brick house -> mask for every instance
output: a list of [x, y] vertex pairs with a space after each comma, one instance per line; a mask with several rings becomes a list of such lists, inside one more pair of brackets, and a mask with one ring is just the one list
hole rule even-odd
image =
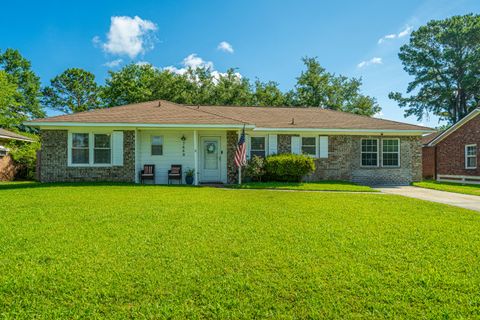
[[41, 182], [66, 181], [108, 181], [139, 182], [139, 173], [145, 164], [155, 164], [155, 183], [167, 184], [167, 172], [173, 164], [181, 164], [184, 169], [195, 169], [195, 184], [212, 182], [235, 183], [238, 175], [233, 160], [239, 133], [245, 127], [248, 158], [254, 155], [265, 156], [280, 153], [307, 154], [315, 158], [316, 171], [305, 180], [338, 179], [367, 184], [405, 184], [421, 179], [422, 169], [421, 136], [433, 130], [419, 126], [318, 108], [199, 106], [182, 105], [164, 101], [148, 102], [40, 119], [25, 124], [40, 128], [42, 142], [40, 176]]
[[480, 144], [480, 113], [478, 107], [450, 128], [440, 133], [433, 133], [424, 137], [422, 150], [423, 156], [423, 178], [432, 178], [441, 181], [446, 181], [468, 183], [480, 183], [480, 169], [477, 164], [478, 150], [477, 145]]
[[14, 179], [18, 169], [8, 152], [9, 152], [8, 145], [13, 141], [32, 142], [33, 140], [29, 138], [11, 131], [0, 128], [0, 181], [10, 181]]

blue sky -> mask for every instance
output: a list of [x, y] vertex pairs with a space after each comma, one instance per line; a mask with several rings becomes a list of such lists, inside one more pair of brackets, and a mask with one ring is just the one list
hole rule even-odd
[[[241, 75], [253, 79], [277, 81], [283, 90], [291, 88], [302, 69], [301, 56], [316, 56], [327, 70], [334, 73], [364, 78], [363, 92], [377, 98], [383, 110], [380, 117], [418, 124], [415, 118], [403, 118], [403, 110], [387, 97], [389, 91], [404, 91], [409, 80], [397, 56], [400, 46], [408, 41], [409, 33], [432, 19], [440, 19], [454, 15], [480, 12], [480, 1], [471, 0], [405, 1], [259, 1], [85, 1], [27, 1], [2, 3], [2, 12], [9, 12], [0, 18], [0, 49], [16, 48], [32, 62], [33, 68], [45, 85], [54, 76], [71, 67], [81, 67], [94, 73], [102, 84], [109, 69], [117, 69], [129, 62], [147, 62], [159, 67], [170, 67], [178, 73], [187, 65], [208, 64], [221, 73], [229, 67], [236, 67]], [[426, 125], [437, 126], [438, 122], [434, 116], [421, 122]], [[228, 44], [218, 48], [222, 40]]]

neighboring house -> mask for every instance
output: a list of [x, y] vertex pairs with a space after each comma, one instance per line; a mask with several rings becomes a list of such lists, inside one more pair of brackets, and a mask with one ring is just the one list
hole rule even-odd
[[264, 156], [281, 153], [308, 154], [315, 158], [316, 170], [307, 180], [333, 179], [353, 181], [368, 184], [404, 184], [421, 179], [421, 136], [433, 131], [425, 127], [318, 108], [205, 106], [181, 105], [165, 101], [154, 101], [35, 120], [25, 124], [41, 128], [41, 153], [40, 180], [44, 182], [61, 181], [110, 181], [139, 182], [139, 173], [145, 164], [155, 164], [156, 183], [167, 184], [167, 172], [173, 164], [181, 164], [184, 169], [194, 169], [196, 173], [195, 183], [207, 183], [211, 182], [232, 183], [237, 182], [237, 170], [234, 164], [234, 156], [239, 135], [244, 126], [246, 131], [247, 153], [249, 157], [253, 155]]
[[432, 178], [441, 181], [447, 181], [469, 183], [480, 183], [480, 169], [478, 165], [478, 145], [480, 148], [480, 116], [480, 109], [477, 108], [451, 127], [443, 132], [431, 134], [423, 138], [423, 176], [426, 178]]
[[9, 181], [14, 179], [17, 170], [13, 161], [8, 154], [9, 150], [7, 146], [11, 141], [19, 141], [32, 142], [32, 139], [10, 131], [0, 128], [0, 181]]

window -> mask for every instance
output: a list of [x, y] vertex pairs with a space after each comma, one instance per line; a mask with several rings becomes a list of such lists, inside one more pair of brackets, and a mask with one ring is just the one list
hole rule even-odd
[[471, 144], [473, 145], [466, 145], [465, 148], [465, 168], [468, 169], [476, 169], [477, 165], [477, 148], [476, 144]]
[[261, 157], [265, 157], [265, 137], [251, 137], [251, 142], [250, 155], [251, 159], [254, 155]]
[[163, 137], [161, 136], [152, 136], [151, 139], [151, 155], [163, 155]]
[[302, 154], [308, 154], [306, 155], [316, 156], [316, 138], [314, 137], [302, 137], [301, 143], [301, 148]]
[[111, 162], [111, 138], [110, 134], [94, 134], [94, 164], [110, 164]]
[[383, 139], [382, 142], [382, 166], [387, 167], [398, 167], [400, 162], [399, 155], [399, 139]]
[[72, 133], [72, 149], [71, 164], [89, 164], [89, 133]]
[[361, 142], [361, 165], [367, 167], [373, 167], [378, 166], [378, 139], [362, 139]]

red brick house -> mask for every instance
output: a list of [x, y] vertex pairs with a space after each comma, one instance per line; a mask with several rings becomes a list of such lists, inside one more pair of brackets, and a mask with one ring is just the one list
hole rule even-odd
[[423, 174], [423, 178], [432, 178], [441, 181], [446, 181], [468, 183], [480, 183], [480, 168], [478, 164], [478, 147], [480, 147], [480, 108], [477, 108], [457, 123], [445, 131], [428, 135], [423, 138], [422, 160]]

